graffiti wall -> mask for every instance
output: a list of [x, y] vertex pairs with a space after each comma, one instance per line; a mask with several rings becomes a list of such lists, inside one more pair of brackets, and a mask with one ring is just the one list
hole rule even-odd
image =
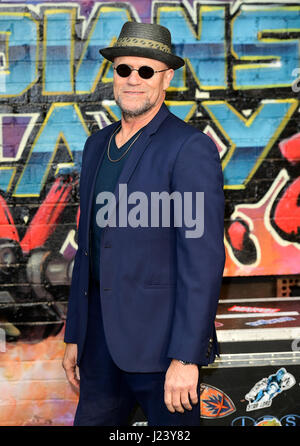
[[300, 168], [300, 130], [299, 107], [300, 73], [299, 63], [300, 7], [296, 2], [238, 2], [185, 0], [179, 1], [131, 0], [127, 2], [103, 1], [53, 1], [5, 1], [0, 4], [0, 333], [6, 342], [0, 354], [0, 425], [72, 424], [77, 395], [67, 386], [61, 364], [64, 347], [63, 335], [68, 293], [76, 247], [76, 230], [78, 218], [78, 181], [83, 146], [88, 135], [120, 118], [120, 113], [112, 97], [112, 66], [100, 56], [98, 49], [114, 43], [123, 23], [128, 20], [159, 23], [168, 27], [172, 34], [175, 52], [186, 60], [186, 66], [177, 70], [167, 94], [167, 105], [173, 113], [211, 136], [217, 144], [222, 162], [226, 200], [225, 231], [226, 259], [225, 276], [243, 276], [299, 274], [300, 256]]

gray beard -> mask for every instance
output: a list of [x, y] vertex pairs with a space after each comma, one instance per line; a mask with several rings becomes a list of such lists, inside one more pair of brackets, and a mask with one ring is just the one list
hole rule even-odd
[[125, 119], [137, 117], [142, 115], [148, 111], [153, 108], [153, 104], [150, 103], [148, 99], [143, 105], [142, 103], [141, 107], [133, 111], [131, 110], [125, 109], [122, 105], [122, 104], [118, 97], [117, 99], [114, 99], [121, 110], [121, 111]]

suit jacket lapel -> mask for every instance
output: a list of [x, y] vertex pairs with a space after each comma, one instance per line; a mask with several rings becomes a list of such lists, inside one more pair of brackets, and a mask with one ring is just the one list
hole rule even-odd
[[106, 150], [109, 139], [120, 123], [119, 121], [113, 124], [111, 130], [106, 137], [99, 141], [99, 143], [95, 144], [93, 152], [91, 153], [91, 157], [85, 169], [86, 171], [85, 175], [88, 177], [87, 184], [85, 188], [85, 192], [87, 195], [86, 203], [87, 203], [86, 213], [87, 217], [87, 235], [86, 246], [89, 246], [89, 233], [91, 213], [92, 207], [92, 203], [94, 195], [94, 189], [98, 171], [102, 161], [103, 157], [106, 152]]
[[88, 179], [87, 183], [88, 185], [87, 190], [91, 191], [95, 182], [98, 170], [102, 161], [103, 157], [106, 152], [106, 150], [109, 139], [120, 123], [120, 121], [113, 123], [111, 127], [111, 131], [105, 136], [105, 138], [96, 143], [88, 165], [86, 169], [87, 171]]

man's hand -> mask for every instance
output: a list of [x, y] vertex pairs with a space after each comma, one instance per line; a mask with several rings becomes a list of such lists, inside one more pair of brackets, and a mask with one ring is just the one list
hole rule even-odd
[[76, 366], [77, 358], [77, 344], [73, 344], [69, 343], [66, 346], [65, 352], [63, 360], [62, 365], [65, 371], [68, 381], [77, 389], [79, 389], [79, 382], [80, 382], [79, 378], [77, 374]]
[[164, 391], [164, 401], [169, 411], [173, 413], [176, 411], [183, 413], [185, 408], [188, 410], [192, 410], [192, 404], [198, 404], [197, 386], [199, 377], [199, 370], [197, 364], [189, 364], [183, 365], [180, 361], [173, 359], [166, 373]]

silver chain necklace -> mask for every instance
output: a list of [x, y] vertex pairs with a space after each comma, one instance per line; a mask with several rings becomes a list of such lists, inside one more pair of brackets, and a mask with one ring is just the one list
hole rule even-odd
[[138, 134], [126, 150], [118, 159], [112, 159], [110, 155], [110, 151], [111, 143], [113, 137], [121, 127], [121, 126], [115, 130], [111, 136], [108, 144], [107, 153], [108, 159], [112, 162], [117, 162], [121, 160], [128, 152], [132, 146], [136, 141], [142, 132], [141, 130]]

